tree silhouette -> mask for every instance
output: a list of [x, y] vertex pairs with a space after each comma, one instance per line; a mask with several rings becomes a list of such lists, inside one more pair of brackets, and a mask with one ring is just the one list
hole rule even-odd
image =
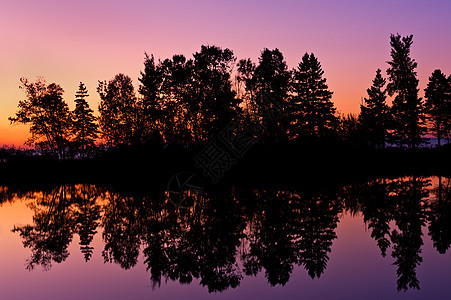
[[113, 262], [117, 263], [124, 269], [129, 269], [135, 266], [137, 262], [141, 243], [140, 236], [142, 228], [139, 218], [137, 207], [134, 202], [134, 198], [129, 196], [123, 196], [117, 193], [112, 192], [109, 196], [109, 203], [104, 209], [104, 214], [101, 223], [104, 229], [102, 236], [105, 244], [102, 254], [105, 262]]
[[381, 74], [381, 70], [377, 69], [375, 78], [373, 80], [373, 84], [368, 90], [367, 88], [368, 98], [363, 99], [365, 103], [360, 106], [361, 111], [359, 117], [360, 131], [370, 145], [381, 148], [385, 147], [385, 144], [388, 140], [389, 116], [389, 108], [386, 103], [386, 93], [384, 89], [386, 81]]
[[99, 224], [101, 207], [97, 203], [98, 190], [93, 186], [83, 184], [73, 188], [74, 201], [76, 205], [76, 211], [75, 216], [76, 224], [76, 231], [80, 237], [80, 249], [84, 256], [86, 262], [90, 260], [94, 248], [90, 245], [97, 231]]
[[44, 270], [48, 270], [52, 267], [52, 262], [60, 263], [66, 260], [69, 254], [67, 249], [73, 237], [75, 221], [70, 199], [67, 194], [68, 186], [61, 186], [52, 190], [49, 194], [43, 193], [42, 198], [38, 198], [34, 207], [35, 213], [33, 217], [34, 225], [27, 225], [18, 227], [14, 226], [13, 232], [18, 232], [23, 240], [24, 246], [31, 249], [32, 253], [29, 259], [27, 259], [27, 269], [32, 270], [37, 265], [41, 265]]
[[360, 209], [363, 215], [364, 222], [366, 223], [371, 231], [371, 237], [375, 239], [383, 257], [385, 257], [387, 250], [391, 245], [390, 236], [390, 223], [394, 218], [394, 212], [396, 208], [396, 203], [390, 196], [391, 193], [395, 193], [398, 189], [398, 182], [389, 182], [384, 178], [380, 179], [376, 179], [362, 185], [356, 185], [353, 194], [357, 195], [361, 204]]
[[424, 226], [426, 217], [424, 199], [429, 195], [425, 188], [428, 184], [426, 180], [413, 177], [407, 180], [401, 180], [397, 181], [397, 186], [392, 190], [393, 200], [398, 204], [394, 213], [394, 219], [399, 230], [393, 230], [391, 234], [391, 239], [393, 243], [393, 249], [392, 256], [395, 260], [394, 265], [398, 266], [397, 271], [398, 278], [397, 283], [398, 290], [406, 290], [410, 287], [416, 289], [420, 288], [416, 272], [416, 268], [423, 260], [421, 256], [421, 246], [423, 245], [422, 234], [422, 226]]
[[215, 292], [237, 287], [242, 277], [239, 272], [236, 260], [237, 249], [245, 223], [236, 209], [235, 203], [231, 202], [228, 195], [224, 196], [217, 195], [219, 201], [213, 201], [208, 197], [203, 196], [192, 209], [184, 210], [172, 209], [158, 203], [141, 215], [146, 219], [143, 239], [145, 243], [143, 252], [147, 268], [151, 273], [151, 278], [154, 284], [160, 284], [162, 276], [172, 280], [177, 280], [181, 283], [189, 283], [195, 278], [200, 278], [200, 284], [207, 287], [209, 292]]
[[227, 48], [223, 49], [217, 46], [203, 46], [199, 52], [194, 53], [193, 58], [188, 60], [182, 55], [175, 55], [170, 59], [166, 59], [156, 65], [153, 56], [146, 55], [144, 72], [141, 73], [141, 85], [139, 90], [142, 97], [141, 101], [144, 126], [147, 131], [147, 138], [156, 141], [163, 139], [166, 143], [187, 145], [194, 142], [200, 142], [210, 139], [215, 135], [240, 113], [239, 100], [235, 97], [235, 93], [232, 89], [231, 76], [232, 68], [235, 62], [235, 58], [232, 51]]
[[331, 98], [333, 93], [329, 91], [326, 82], [326, 78], [323, 77], [324, 72], [318, 59], [312, 54], [305, 53], [297, 68], [293, 72], [293, 94], [290, 99], [291, 105], [290, 104], [291, 112], [289, 113], [290, 121], [290, 134], [293, 139], [301, 135], [322, 137], [330, 135], [336, 128], [338, 124], [338, 120], [335, 114], [335, 109]]
[[107, 83], [106, 81], [100, 81], [97, 90], [100, 96], [101, 100], [98, 108], [100, 113], [99, 124], [101, 132], [101, 137], [106, 140], [110, 146], [129, 145], [136, 142], [137, 109], [136, 98], [131, 78], [123, 74], [118, 74]]
[[80, 82], [79, 89], [76, 93], [76, 97], [75, 101], [76, 105], [74, 110], [72, 114], [72, 128], [73, 140], [77, 148], [80, 150], [83, 157], [86, 157], [88, 148], [94, 146], [94, 142], [97, 137], [98, 127], [97, 129], [96, 118], [93, 114], [93, 110], [89, 106], [85, 98], [89, 96], [86, 88], [84, 83]]
[[10, 123], [16, 123], [29, 124], [31, 136], [25, 144], [37, 146], [41, 150], [49, 150], [53, 155], [62, 159], [65, 158], [66, 150], [70, 136], [71, 118], [69, 108], [67, 104], [62, 97], [64, 90], [58, 85], [54, 83], [47, 85], [44, 79], [39, 79], [35, 82], [29, 82], [26, 78], [21, 78], [21, 88], [25, 91], [26, 99], [19, 101], [18, 105], [19, 109], [16, 113], [15, 117], [9, 117]]
[[217, 46], [206, 46], [202, 45], [200, 52], [194, 53], [194, 77], [195, 87], [194, 98], [191, 99], [198, 108], [197, 112], [189, 103], [189, 113], [194, 114], [197, 118], [194, 129], [195, 136], [202, 139], [210, 139], [215, 135], [233, 119], [240, 111], [239, 104], [239, 100], [235, 97], [235, 93], [232, 89], [231, 78], [231, 72], [236, 60], [232, 51], [227, 48], [223, 49]]
[[239, 80], [245, 82], [246, 98], [245, 106], [250, 116], [258, 123], [262, 124], [263, 134], [263, 140], [267, 142], [274, 142], [287, 140], [287, 119], [271, 117], [272, 112], [282, 113], [287, 105], [287, 100], [289, 89], [289, 84], [291, 76], [283, 55], [277, 48], [273, 50], [265, 48], [261, 53], [259, 59], [259, 63], [256, 67], [250, 60], [241, 60], [238, 64]]
[[[249, 276], [263, 271], [270, 285], [283, 285], [287, 283], [296, 265], [302, 266], [312, 278], [320, 277], [326, 270], [333, 242], [337, 237], [336, 230], [340, 215], [345, 209], [356, 215], [361, 214], [384, 257], [390, 245], [393, 250], [391, 254], [397, 267], [397, 286], [400, 291], [419, 287], [420, 283], [417, 277], [417, 268], [421, 262], [422, 228], [428, 221], [430, 235], [434, 246], [439, 253], [446, 253], [451, 245], [450, 217], [451, 213], [449, 179], [439, 178], [438, 184], [432, 191], [436, 198], [429, 201], [428, 178], [403, 177], [394, 179], [383, 178], [347, 185], [342, 188], [338, 199], [335, 188], [327, 185], [320, 189], [303, 186], [294, 188], [252, 188], [235, 186], [231, 188], [215, 187], [203, 193], [193, 207], [180, 209], [168, 202], [167, 195], [155, 190], [118, 190], [85, 184], [40, 187], [18, 186], [0, 187], [0, 202], [10, 199], [32, 198], [28, 205], [34, 212], [32, 225], [16, 226], [13, 231], [19, 233], [25, 247], [32, 251], [27, 263], [28, 270], [40, 265], [45, 269], [49, 269], [52, 263], [60, 263], [69, 257], [69, 246], [75, 233], [80, 236], [80, 248], [87, 262], [93, 254], [92, 240], [97, 232], [102, 232], [104, 247], [102, 254], [106, 261], [117, 263], [123, 270], [136, 266], [141, 250], [144, 263], [154, 284], [159, 284], [163, 280], [176, 280], [182, 284], [191, 283], [195, 278], [211, 292], [220, 292], [240, 285], [243, 273]], [[241, 257], [243, 270], [237, 261]]]
[[170, 143], [185, 144], [193, 141], [195, 137], [192, 134], [194, 126], [197, 121], [195, 112], [199, 110], [199, 103], [192, 101], [194, 87], [193, 76], [194, 68], [192, 60], [187, 60], [185, 56], [181, 55], [175, 55], [170, 59], [166, 59], [161, 63], [160, 67], [164, 78], [161, 89], [162, 108], [164, 117], [162, 121], [163, 136], [166, 143]]
[[425, 91], [426, 104], [425, 102], [426, 109], [433, 126], [432, 130], [437, 138], [439, 147], [441, 144], [441, 138], [449, 138], [451, 131], [451, 77], [447, 78], [439, 69], [436, 69], [429, 78], [429, 82]]
[[410, 48], [413, 42], [413, 35], [402, 37], [399, 34], [395, 35], [392, 34], [390, 38], [391, 52], [391, 61], [387, 61], [390, 66], [387, 71], [389, 82], [387, 86], [387, 91], [390, 96], [396, 95], [393, 101], [392, 109], [393, 121], [393, 136], [397, 145], [402, 145], [406, 144], [413, 149], [419, 146], [423, 141], [422, 136], [425, 131], [424, 120], [424, 109], [422, 100], [418, 95], [418, 81], [415, 70], [417, 66], [416, 61], [410, 57]]
[[242, 254], [244, 271], [247, 275], [251, 275], [255, 276], [263, 267], [265, 271], [265, 277], [272, 286], [279, 285], [285, 285], [289, 280], [294, 265], [297, 261], [297, 255], [292, 238], [293, 232], [291, 222], [297, 218], [292, 216], [295, 212], [289, 203], [290, 195], [286, 191], [272, 190], [262, 190], [255, 191], [254, 195], [258, 208], [254, 213], [254, 217], [251, 224], [252, 230], [247, 237], [249, 241], [249, 250]]
[[253, 110], [252, 104], [255, 96], [254, 93], [256, 89], [255, 86], [255, 79], [254, 74], [256, 66], [255, 65], [250, 58], [246, 59], [241, 59], [237, 64], [237, 73], [235, 77], [237, 93], [243, 104], [244, 109], [243, 113], [247, 116], [252, 116]]
[[303, 200], [303, 206], [301, 209], [301, 217], [298, 221], [299, 223], [297, 227], [298, 237], [297, 250], [298, 248], [298, 261], [307, 271], [311, 278], [319, 278], [326, 268], [329, 259], [328, 254], [331, 250], [333, 241], [337, 236], [334, 230], [337, 226], [338, 222], [338, 213], [341, 207], [330, 192], [324, 192], [320, 193], [308, 193]]
[[442, 176], [439, 176], [439, 181], [438, 186], [434, 190], [435, 198], [431, 205], [431, 207], [428, 218], [429, 222], [429, 234], [431, 237], [434, 246], [440, 254], [445, 254], [451, 246], [451, 185], [450, 179], [446, 179], [445, 183], [441, 182], [443, 181]]
[[164, 121], [163, 102], [161, 98], [161, 89], [164, 77], [162, 73], [161, 66], [156, 64], [153, 55], [149, 56], [146, 52], [144, 63], [144, 71], [141, 72], [139, 91], [142, 97], [139, 101], [139, 105], [142, 109], [142, 118], [140, 121], [141, 124], [142, 138], [144, 142], [150, 142], [156, 144], [160, 144], [163, 142], [163, 138], [162, 134]]

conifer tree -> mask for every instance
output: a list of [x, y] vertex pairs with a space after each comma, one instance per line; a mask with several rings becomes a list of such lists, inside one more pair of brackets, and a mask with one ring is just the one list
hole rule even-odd
[[387, 62], [390, 66], [387, 71], [389, 82], [387, 86], [387, 91], [390, 96], [395, 95], [392, 106], [393, 124], [393, 136], [397, 145], [407, 145], [413, 149], [419, 146], [423, 141], [422, 137], [425, 132], [424, 117], [424, 106], [422, 100], [418, 95], [418, 82], [416, 70], [417, 64], [415, 60], [410, 57], [410, 49], [413, 42], [413, 35], [402, 37], [399, 34], [395, 35], [392, 34], [390, 38], [391, 52], [391, 61]]
[[451, 78], [447, 78], [439, 69], [436, 69], [429, 78], [429, 82], [425, 91], [425, 95], [426, 101], [425, 105], [429, 118], [432, 122], [432, 130], [438, 141], [438, 145], [441, 146], [441, 138], [449, 138], [451, 131]]
[[326, 80], [323, 76], [324, 72], [318, 59], [312, 54], [305, 53], [297, 68], [293, 73], [293, 94], [290, 100], [290, 136], [294, 138], [300, 135], [323, 137], [329, 135], [336, 129], [338, 122], [337, 116], [335, 115], [336, 109], [331, 99], [333, 92], [329, 91]]
[[373, 83], [371, 87], [367, 89], [368, 97], [364, 99], [364, 104], [360, 105], [361, 111], [359, 118], [360, 131], [362, 135], [371, 146], [380, 147], [384, 147], [388, 137], [389, 115], [389, 108], [386, 103], [386, 92], [384, 88], [386, 81], [381, 74], [381, 70], [377, 69], [375, 78], [373, 79]]
[[93, 110], [89, 106], [85, 98], [89, 96], [86, 87], [84, 83], [80, 82], [78, 91], [76, 92], [75, 101], [76, 105], [72, 115], [73, 119], [72, 124], [72, 129], [74, 142], [76, 146], [81, 152], [82, 156], [85, 157], [86, 156], [86, 152], [89, 146], [93, 146], [94, 142], [97, 137], [98, 127], [97, 129], [96, 118], [93, 114]]

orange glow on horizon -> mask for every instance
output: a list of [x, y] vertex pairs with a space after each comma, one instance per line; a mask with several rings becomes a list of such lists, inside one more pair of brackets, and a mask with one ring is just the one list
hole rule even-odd
[[216, 45], [233, 50], [237, 59], [250, 58], [256, 63], [263, 48], [279, 48], [284, 55], [290, 69], [296, 68], [304, 52], [315, 53], [322, 65], [330, 90], [334, 92], [332, 100], [340, 113], [358, 113], [361, 100], [374, 77], [377, 68], [381, 68], [384, 75], [390, 58], [389, 33], [414, 34], [412, 56], [418, 63], [418, 72], [420, 96], [424, 95], [423, 91], [433, 70], [439, 68], [447, 75], [451, 74], [451, 62], [448, 58], [451, 48], [451, 42], [444, 37], [449, 36], [451, 3], [444, 1], [433, 4], [417, 1], [407, 3], [388, 1], [370, 3], [357, 1], [352, 5], [329, 0], [320, 2], [303, 3], [296, 1], [288, 1], [282, 5], [257, 1], [238, 2], [234, 5], [219, 2], [153, 1], [149, 2], [137, 1], [67, 1], [56, 4], [52, 1], [43, 0], [39, 2], [21, 1], [3, 3], [0, 12], [0, 24], [2, 43], [0, 54], [0, 144], [22, 145], [28, 137], [28, 129], [24, 126], [11, 126], [7, 118], [15, 114], [18, 102], [24, 98], [24, 92], [18, 89], [20, 77], [25, 77], [33, 81], [40, 75], [49, 83], [58, 83], [65, 91], [64, 98], [72, 110], [74, 97], [80, 81], [86, 83], [90, 96], [87, 100], [95, 112], [100, 101], [96, 91], [98, 80], [108, 80], [118, 73], [126, 74], [133, 78], [136, 90], [140, 72], [143, 68], [144, 52], [151, 54], [158, 60], [181, 54], [189, 57], [203, 45]]

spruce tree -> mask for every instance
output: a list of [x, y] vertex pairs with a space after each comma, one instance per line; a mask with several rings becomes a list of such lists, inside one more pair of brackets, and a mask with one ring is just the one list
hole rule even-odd
[[96, 118], [93, 114], [93, 110], [89, 106], [85, 98], [88, 97], [88, 92], [84, 83], [80, 82], [78, 91], [76, 92], [75, 101], [76, 105], [72, 115], [73, 116], [72, 127], [73, 136], [74, 142], [76, 146], [80, 151], [82, 156], [85, 157], [88, 147], [93, 146], [95, 141], [97, 137], [97, 130]]
[[336, 109], [331, 99], [333, 92], [329, 91], [326, 80], [323, 76], [324, 72], [318, 59], [312, 54], [305, 53], [297, 68], [293, 73], [293, 93], [290, 102], [290, 136], [293, 138], [299, 136], [312, 136], [323, 137], [331, 134], [336, 128], [338, 124], [338, 117], [335, 115]]
[[388, 136], [389, 114], [389, 108], [386, 103], [386, 93], [384, 88], [386, 81], [381, 74], [381, 70], [377, 69], [375, 78], [374, 78], [372, 86], [367, 90], [368, 98], [364, 98], [364, 104], [360, 105], [361, 111], [359, 118], [359, 125], [361, 134], [365, 138], [369, 145], [376, 147], [384, 147]]
[[441, 138], [445, 138], [450, 136], [451, 124], [451, 113], [450, 109], [451, 105], [451, 80], [444, 75], [441, 71], [442, 70], [436, 69], [429, 78], [429, 82], [425, 90], [426, 106], [427, 113], [432, 124], [432, 130], [438, 141], [438, 145], [441, 146]]
[[422, 137], [425, 132], [424, 119], [424, 108], [422, 100], [418, 95], [418, 82], [416, 70], [417, 64], [415, 60], [410, 57], [410, 49], [413, 42], [413, 35], [402, 37], [399, 34], [395, 35], [392, 34], [390, 38], [391, 52], [391, 61], [387, 61], [390, 66], [387, 71], [389, 82], [387, 86], [387, 91], [390, 96], [395, 95], [392, 106], [393, 124], [393, 136], [397, 145], [407, 145], [413, 149], [419, 146], [423, 141]]

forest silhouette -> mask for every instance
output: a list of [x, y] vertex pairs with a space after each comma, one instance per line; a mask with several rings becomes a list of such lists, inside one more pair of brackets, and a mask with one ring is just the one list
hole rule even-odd
[[[413, 35], [403, 37], [398, 34], [390, 36], [391, 58], [386, 79], [379, 68], [358, 115], [339, 115], [332, 101], [333, 92], [329, 90], [321, 63], [313, 53], [305, 53], [297, 67], [290, 70], [280, 50], [266, 48], [262, 51], [257, 64], [248, 59], [237, 60], [232, 50], [215, 46], [204, 46], [189, 59], [182, 55], [158, 61], [151, 55], [145, 54], [144, 68], [139, 78], [139, 86], [136, 91], [131, 78], [124, 74], [118, 74], [108, 81], [100, 81], [97, 90], [101, 100], [98, 107], [99, 117], [94, 115], [86, 100], [89, 96], [86, 86], [81, 82], [75, 97], [76, 108], [71, 112], [63, 96], [63, 89], [56, 83], [47, 84], [42, 78], [33, 83], [22, 77], [22, 85], [26, 98], [19, 102], [17, 113], [8, 119], [12, 122], [29, 125], [31, 136], [26, 143], [43, 152], [61, 159], [77, 156], [87, 157], [95, 145], [111, 148], [115, 147], [148, 144], [161, 146], [178, 145], [188, 148], [209, 141], [232, 120], [243, 119], [249, 121], [250, 126], [263, 128], [261, 143], [292, 143], [308, 139], [336, 139], [382, 149], [388, 145], [406, 146], [413, 149], [423, 144], [425, 135], [428, 131], [437, 138], [440, 146], [442, 139], [449, 140], [451, 129], [451, 76], [446, 77], [440, 70], [433, 71], [425, 92], [425, 101], [418, 96], [417, 62], [410, 56], [410, 49], [413, 42]], [[281, 112], [278, 118], [265, 118], [269, 108], [275, 108]], [[387, 96], [394, 96], [392, 106], [387, 104]]]
[[[451, 189], [449, 177], [439, 177], [433, 187], [429, 178], [412, 176], [399, 178], [384, 177], [342, 185], [324, 184], [315, 187], [285, 186], [262, 187], [234, 186], [226, 188], [218, 186], [202, 194], [193, 206], [186, 208], [177, 207], [170, 202], [166, 193], [153, 186], [141, 190], [86, 184], [1, 186], [0, 205], [20, 199], [27, 201], [33, 212], [33, 222], [27, 225], [15, 226], [12, 231], [20, 235], [24, 246], [32, 251], [25, 267], [31, 270], [38, 266], [48, 271], [54, 263], [63, 263], [69, 256], [69, 247], [75, 235], [79, 236], [79, 249], [87, 263], [95, 252], [102, 256], [105, 262], [117, 264], [123, 269], [133, 268], [140, 261], [144, 263], [155, 286], [168, 279], [190, 284], [195, 278], [212, 293], [238, 287], [245, 276], [254, 276], [263, 271], [270, 286], [286, 285], [296, 265], [303, 268], [311, 278], [319, 278], [325, 273], [334, 241], [337, 237], [335, 230], [342, 213], [361, 214], [370, 234], [384, 259], [396, 267], [398, 290], [420, 289], [416, 271], [422, 260], [423, 232], [428, 232], [436, 252], [446, 254], [451, 244]], [[101, 235], [104, 249], [95, 249], [92, 244], [95, 235]]]
[[[144, 68], [140, 75], [137, 90], [129, 76], [120, 73], [107, 81], [99, 81], [97, 92], [101, 98], [97, 116], [86, 101], [90, 93], [81, 81], [75, 97], [75, 108], [72, 112], [63, 97], [63, 89], [56, 83], [47, 84], [42, 78], [32, 82], [24, 78], [20, 79], [26, 99], [19, 101], [17, 113], [9, 118], [12, 124], [27, 124], [31, 135], [26, 142], [32, 149], [0, 148], [1, 181], [18, 180], [37, 174], [23, 174], [25, 169], [35, 169], [50, 180], [79, 180], [93, 171], [107, 180], [111, 173], [118, 174], [137, 173], [130, 165], [156, 170], [166, 177], [185, 168], [202, 167], [205, 174], [211, 174], [211, 166], [206, 161], [214, 156], [221, 169], [213, 181], [217, 181], [235, 165], [244, 165], [242, 161], [238, 162], [248, 150], [252, 153], [245, 159], [255, 163], [246, 162], [253, 176], [259, 174], [258, 169], [280, 168], [281, 163], [307, 169], [307, 173], [319, 168], [330, 170], [334, 169], [355, 174], [364, 169], [373, 174], [394, 168], [401, 174], [417, 169], [419, 173], [446, 172], [450, 151], [449, 140], [451, 133], [451, 78], [437, 69], [431, 74], [423, 99], [418, 96], [417, 62], [409, 55], [414, 36], [391, 34], [390, 39], [391, 50], [385, 77], [379, 68], [361, 104], [361, 113], [344, 115], [338, 113], [332, 101], [333, 92], [329, 90], [321, 63], [313, 53], [305, 53], [296, 68], [290, 70], [280, 50], [264, 48], [256, 64], [249, 59], [237, 60], [232, 50], [215, 46], [204, 46], [190, 58], [180, 55], [157, 61], [153, 55], [145, 54]], [[438, 146], [428, 149], [420, 147], [428, 143], [427, 136], [435, 136]], [[218, 137], [227, 143], [227, 149], [220, 148], [215, 142]], [[391, 105], [387, 102], [389, 96], [394, 98]], [[191, 163], [195, 154], [196, 166]]]

